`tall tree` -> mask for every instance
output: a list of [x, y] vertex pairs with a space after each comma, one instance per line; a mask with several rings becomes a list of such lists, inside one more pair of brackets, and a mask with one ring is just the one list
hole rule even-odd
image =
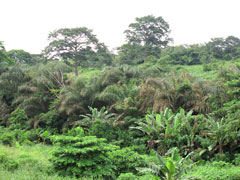
[[211, 53], [213, 57], [218, 59], [222, 59], [229, 60], [233, 58], [237, 58], [240, 56], [239, 52], [240, 46], [240, 39], [236, 37], [232, 36], [228, 36], [227, 38], [212, 38], [211, 41], [206, 44], [207, 49], [209, 52], [210, 55]]
[[2, 65], [1, 64], [4, 62], [10, 64], [12, 64], [14, 61], [10, 58], [9, 58], [7, 54], [4, 46], [2, 41], [0, 41], [0, 68]]
[[13, 49], [15, 50], [11, 50], [7, 52], [7, 55], [11, 58], [15, 60], [16, 62], [17, 63], [22, 64], [20, 63], [27, 64], [33, 64], [33, 62], [31, 54], [23, 50], [17, 50]]
[[166, 47], [171, 40], [169, 37], [170, 29], [169, 30], [169, 25], [161, 16], [159, 17], [155, 17], [151, 15], [150, 15], [139, 18], [136, 18], [136, 22], [129, 25], [129, 29], [123, 32], [126, 34], [127, 41], [132, 44], [134, 44], [155, 47], [153, 46], [162, 47]]
[[143, 63], [146, 59], [149, 56], [153, 56], [157, 58], [161, 57], [160, 56], [161, 49], [167, 46], [172, 40], [169, 36], [170, 31], [169, 26], [169, 24], [161, 17], [155, 17], [151, 15], [150, 15], [139, 18], [136, 18], [136, 22], [130, 24], [127, 30], [124, 31], [124, 32], [126, 36], [127, 44], [125, 44], [118, 48], [119, 52], [118, 61], [119, 64], [134, 64]]
[[75, 73], [76, 77], [78, 74], [78, 66], [85, 61], [87, 61], [88, 56], [96, 52], [101, 47], [105, 45], [99, 43], [98, 40], [95, 35], [92, 34], [92, 30], [89, 29], [85, 27], [79, 27], [77, 28], [69, 28], [59, 29], [51, 33], [50, 33], [48, 38], [50, 42], [48, 46], [45, 49], [45, 54], [50, 58], [55, 58], [60, 59], [58, 58], [66, 59], [64, 60], [70, 59], [74, 61]]

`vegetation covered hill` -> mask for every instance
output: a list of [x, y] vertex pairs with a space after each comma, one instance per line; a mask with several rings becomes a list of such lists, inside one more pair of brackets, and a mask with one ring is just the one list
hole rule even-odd
[[[135, 20], [125, 32], [127, 43], [118, 48], [118, 53], [114, 54], [109, 51], [106, 46], [97, 39], [88, 28], [66, 28], [57, 30], [49, 35], [49, 44], [45, 49], [42, 54], [34, 55], [22, 50], [16, 50], [6, 51], [2, 42], [0, 44], [0, 160], [1, 164], [0, 175], [2, 179], [38, 179], [159, 179], [222, 179], [226, 178], [234, 180], [240, 179], [238, 170], [240, 154], [239, 144], [240, 138], [239, 134], [240, 128], [239, 113], [240, 105], [240, 39], [232, 36], [225, 38], [216, 38], [204, 44], [169, 46], [171, 40], [169, 36], [170, 30], [169, 25], [162, 17], [146, 16]], [[32, 152], [26, 155], [28, 151]]]

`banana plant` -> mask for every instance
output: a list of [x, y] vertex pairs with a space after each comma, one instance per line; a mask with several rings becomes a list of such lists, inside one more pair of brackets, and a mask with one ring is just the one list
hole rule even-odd
[[160, 141], [162, 145], [165, 144], [167, 139], [171, 139], [171, 138], [175, 139], [179, 139], [182, 135], [182, 131], [184, 126], [184, 122], [186, 118], [190, 117], [192, 112], [185, 114], [185, 112], [182, 108], [179, 113], [175, 114], [173, 113], [171, 109], [166, 108], [163, 112], [162, 110], [159, 114], [157, 114], [153, 112], [146, 115], [144, 120], [138, 123], [136, 127], [130, 127], [133, 129], [137, 129], [141, 131], [149, 136], [148, 147], [151, 148], [155, 146], [153, 145], [160, 143]]
[[97, 108], [93, 108], [89, 106], [90, 107], [88, 107], [91, 112], [91, 114], [81, 115], [79, 116], [83, 118], [82, 120], [77, 122], [77, 124], [88, 126], [91, 126], [92, 123], [97, 122], [104, 123], [113, 127], [115, 127], [119, 125], [124, 123], [125, 122], [121, 121], [118, 120], [122, 118], [122, 114], [118, 116], [117, 117], [115, 113], [109, 113], [108, 110], [107, 111], [105, 107], [102, 107], [99, 111]]
[[[156, 112], [149, 113], [145, 116], [145, 120], [136, 124], [139, 126], [134, 127], [130, 127], [133, 129], [137, 129], [145, 133], [151, 137], [153, 138], [162, 132], [165, 136], [166, 132], [168, 135], [169, 124], [174, 116], [172, 111], [170, 109], [166, 108], [165, 111], [162, 111], [158, 114], [154, 113]], [[168, 130], [165, 130], [166, 129]]]
[[181, 135], [181, 132], [184, 126], [184, 123], [186, 119], [190, 116], [191, 116], [192, 112], [191, 110], [189, 113], [185, 114], [185, 113], [184, 109], [180, 109], [180, 112], [174, 115], [165, 122], [166, 125], [165, 134], [166, 137], [173, 136], [177, 137], [177, 136]]
[[155, 112], [149, 113], [146, 115], [144, 120], [140, 122], [138, 122], [136, 127], [131, 127], [131, 129], [136, 129], [141, 131], [149, 136], [148, 144], [148, 148], [151, 149], [155, 146], [154, 145], [159, 143], [161, 139], [164, 139], [165, 137], [166, 122], [170, 120], [167, 119], [172, 119], [173, 115], [173, 112], [169, 109], [164, 109], [166, 110], [159, 113], [161, 114], [156, 114]]
[[[194, 150], [194, 142], [196, 135], [196, 131], [198, 124], [198, 118], [196, 115], [195, 117], [192, 115], [193, 111], [189, 111], [189, 112], [185, 114], [185, 112], [182, 108], [180, 111], [181, 117], [182, 115], [183, 120], [182, 124], [184, 125], [184, 128], [186, 132], [187, 136], [186, 135], [187, 141], [187, 145], [186, 147], [190, 148], [191, 152]], [[194, 119], [194, 121], [192, 125], [191, 120]]]
[[214, 118], [210, 117], [207, 120], [207, 132], [204, 134], [207, 136], [211, 139], [215, 141], [215, 146], [213, 149], [213, 151], [218, 150], [220, 154], [223, 154], [223, 147], [228, 144], [229, 137], [230, 137], [233, 132], [231, 131], [233, 130], [231, 126], [231, 122], [230, 122], [223, 118], [219, 120], [215, 120]]
[[160, 178], [160, 180], [175, 180], [179, 179], [182, 175], [184, 173], [191, 168], [191, 165], [185, 163], [185, 162], [189, 157], [191, 154], [191, 153], [186, 156], [185, 158], [181, 157], [177, 151], [177, 148], [173, 148], [173, 151], [171, 152], [171, 156], [166, 158], [162, 156], [161, 156], [156, 152], [155, 152], [158, 159], [158, 163], [156, 164], [152, 162], [147, 162], [148, 168], [135, 168], [139, 171], [143, 173], [150, 173]]

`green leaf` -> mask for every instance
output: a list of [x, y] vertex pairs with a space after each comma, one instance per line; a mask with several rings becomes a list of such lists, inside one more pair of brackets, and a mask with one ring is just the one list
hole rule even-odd
[[166, 168], [167, 167], [169, 171], [171, 176], [173, 176], [175, 173], [175, 168], [176, 168], [172, 160], [170, 159], [169, 158], [166, 164]]

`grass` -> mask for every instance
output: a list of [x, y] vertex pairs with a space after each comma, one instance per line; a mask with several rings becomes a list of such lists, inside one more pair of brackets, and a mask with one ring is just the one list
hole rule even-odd
[[206, 79], [210, 79], [212, 80], [216, 78], [217, 74], [218, 71], [216, 69], [209, 71], [203, 71], [203, 66], [201, 65], [194, 65], [190, 66], [180, 66], [176, 67], [179, 68], [179, 73], [185, 73], [185, 72], [190, 74], [195, 77]]
[[[89, 79], [91, 77], [95, 75], [98, 75], [102, 70], [103, 69], [91, 68], [81, 68], [80, 70], [79, 68], [79, 73], [78, 77], [85, 79]], [[68, 78], [70, 78], [70, 79], [75, 77], [75, 73], [73, 72], [67, 74]]]
[[[212, 80], [216, 78], [217, 77], [218, 69], [219, 71], [218, 66], [220, 66], [220, 62], [218, 65], [212, 65], [217, 67], [213, 67], [211, 71], [204, 71], [203, 69], [203, 65], [190, 65], [192, 66], [186, 65], [170, 65], [172, 64], [165, 65], [161, 65], [159, 66], [163, 69], [166, 69], [171, 72], [172, 71], [179, 75], [183, 73], [188, 73], [195, 77], [201, 78], [204, 79], [210, 79]], [[154, 65], [150, 63], [145, 63], [143, 64], [137, 66], [139, 67], [153, 67]]]
[[91, 68], [85, 68], [87, 69], [82, 69], [79, 74], [79, 77], [86, 79], [88, 79], [93, 76], [99, 74], [102, 70], [101, 69]]
[[20, 168], [12, 172], [13, 171], [7, 171], [4, 169], [0, 169], [0, 179], [5, 180], [74, 180], [74, 178], [66, 177], [61, 177], [57, 175], [50, 175], [46, 173], [39, 171], [34, 171], [33, 169], [29, 169], [22, 167], [24, 168]]
[[[62, 177], [58, 175], [53, 171], [51, 163], [48, 159], [50, 158], [52, 150], [54, 149], [54, 146], [51, 146], [40, 144], [29, 146], [23, 145], [25, 146], [17, 146], [13, 147], [5, 146], [0, 144], [0, 179], [3, 180], [91, 180], [88, 178], [83, 178], [79, 179], [71, 177]], [[194, 169], [186, 174], [185, 176], [199, 177], [203, 180], [240, 180], [240, 169], [238, 166], [234, 166], [229, 163], [221, 162], [208, 162], [207, 164], [199, 166]], [[3, 166], [7, 163], [2, 161], [2, 156], [5, 155], [8, 161], [9, 159], [16, 161], [19, 165], [17, 168], [9, 169]]]
[[209, 163], [209, 162], [205, 165], [199, 166], [194, 169], [185, 176], [188, 176], [199, 177], [200, 179], [205, 180], [240, 180], [240, 167], [236, 166], [233, 166], [232, 164], [220, 161], [219, 162], [215, 162]]
[[236, 59], [238, 60], [226, 61], [220, 61], [216, 63], [213, 63], [207, 64], [210, 68], [210, 70], [208, 71], [204, 71], [203, 65], [193, 65], [189, 66], [185, 65], [178, 65], [171, 67], [180, 74], [185, 72], [191, 74], [192, 76], [208, 80], [213, 80], [217, 78], [218, 73], [221, 68], [228, 68], [233, 65], [240, 65], [240, 59]]
[[[0, 144], [0, 179], [3, 180], [76, 180], [76, 178], [68, 177], [63, 177], [59, 176], [55, 173], [54, 172], [50, 161], [48, 160], [54, 147], [40, 144], [35, 145], [31, 146], [21, 146], [11, 147], [5, 146]], [[5, 168], [10, 166], [9, 162], [13, 163], [12, 162], [12, 161], [17, 163], [19, 167], [15, 167], [11, 169]], [[1, 159], [4, 155], [5, 161], [1, 160]]]
[[[217, 76], [218, 73], [222, 66], [224, 68], [232, 66], [233, 64], [238, 65], [240, 66], [240, 59], [234, 59], [236, 60], [227, 61], [223, 61], [219, 60], [218, 62], [208, 64], [211, 68], [212, 69], [208, 71], [204, 71], [203, 69], [203, 65], [162, 65], [163, 67], [161, 68], [166, 68], [170, 70], [171, 71], [177, 72], [178, 74], [187, 73], [191, 74], [192, 76], [208, 80], [213, 80], [218, 77]], [[102, 69], [94, 68], [79, 68], [79, 76], [77, 77], [80, 77], [84, 79], [89, 79], [89, 78], [102, 72]], [[157, 64], [146, 62], [148, 63], [141, 64], [136, 66], [140, 68], [145, 68], [152, 67], [156, 65], [158, 66]], [[73, 72], [68, 74], [68, 77], [75, 77], [75, 75]]]

